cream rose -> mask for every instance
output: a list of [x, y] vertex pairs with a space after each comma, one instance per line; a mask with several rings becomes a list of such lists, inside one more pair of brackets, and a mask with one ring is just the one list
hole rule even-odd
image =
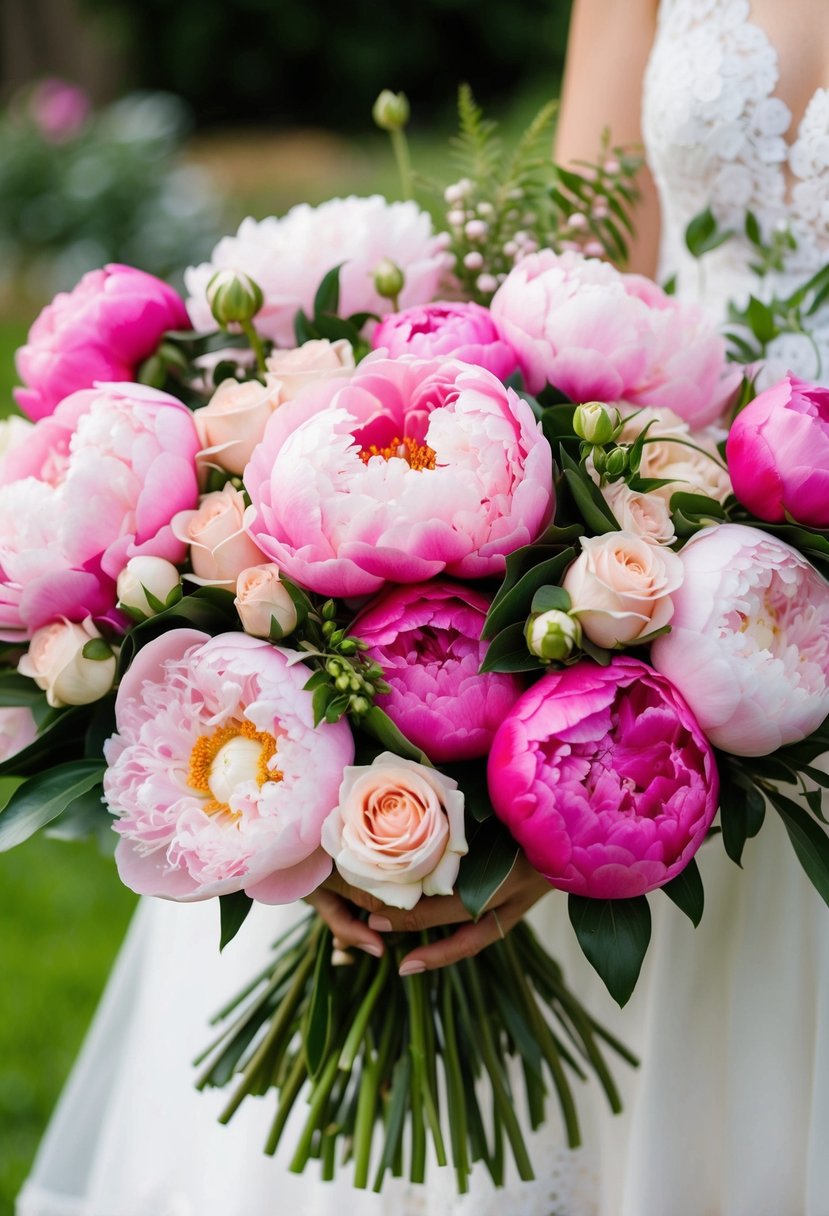
[[271, 637], [272, 622], [275, 621], [282, 636], [291, 633], [297, 625], [297, 615], [296, 606], [281, 580], [279, 568], [273, 562], [244, 569], [237, 577], [235, 605], [245, 632], [252, 636], [267, 638]]
[[390, 906], [412, 909], [422, 895], [451, 895], [462, 856], [468, 851], [464, 831], [464, 798], [455, 781], [430, 768], [387, 752], [377, 756], [371, 766], [346, 767], [340, 789], [338, 806], [323, 823], [321, 842], [345, 880], [358, 889], [369, 892]]
[[172, 593], [181, 586], [181, 578], [175, 565], [165, 559], [151, 556], [138, 556], [130, 559], [125, 567], [118, 576], [116, 585], [119, 604], [124, 608], [148, 616], [155, 615], [157, 610], [149, 603], [148, 594], [165, 606]]
[[185, 576], [198, 583], [222, 586], [234, 591], [238, 576], [245, 568], [263, 563], [264, 555], [244, 530], [245, 500], [242, 492], [227, 484], [222, 490], [203, 495], [198, 509], [176, 513], [171, 522], [171, 528], [177, 538], [190, 546], [190, 559], [193, 574]]
[[351, 345], [345, 338], [332, 342], [326, 339], [309, 340], [300, 347], [289, 350], [275, 350], [266, 360], [266, 382], [270, 388], [278, 389], [280, 403], [293, 399], [300, 390], [308, 384], [318, 380], [350, 375], [355, 366], [354, 353]]
[[571, 598], [571, 613], [578, 618], [587, 637], [597, 645], [610, 648], [634, 644], [669, 623], [673, 612], [671, 593], [682, 585], [684, 569], [680, 558], [670, 550], [650, 543], [630, 532], [613, 532], [581, 540], [582, 552], [565, 573], [563, 585]]
[[264, 387], [257, 379], [241, 382], [228, 378], [221, 383], [206, 406], [195, 411], [193, 417], [202, 447], [198, 457], [200, 464], [214, 465], [236, 475], [242, 474], [253, 450], [261, 438], [270, 415], [280, 402], [280, 386], [273, 384]]
[[[84, 705], [100, 699], [112, 688], [116, 673], [116, 657], [106, 644], [89, 617], [83, 623], [74, 623], [63, 619], [34, 631], [28, 651], [19, 661], [18, 672], [30, 678], [45, 692], [48, 704], [55, 708], [70, 705]], [[97, 641], [103, 658], [85, 657], [83, 650], [91, 641]]]
[[680, 491], [705, 495], [722, 503], [733, 490], [725, 462], [716, 448], [720, 433], [714, 428], [693, 432], [683, 420], [667, 409], [656, 410], [648, 408], [641, 411], [627, 423], [618, 439], [618, 443], [632, 443], [647, 425], [651, 423], [643, 449], [639, 473], [641, 477], [667, 480], [669, 484], [653, 490], [649, 494], [662, 498], [668, 507], [672, 495]]
[[668, 504], [664, 497], [652, 492], [644, 493], [633, 491], [622, 481], [601, 487], [601, 492], [622, 530], [633, 534], [652, 544], [670, 545], [675, 537], [675, 531]]

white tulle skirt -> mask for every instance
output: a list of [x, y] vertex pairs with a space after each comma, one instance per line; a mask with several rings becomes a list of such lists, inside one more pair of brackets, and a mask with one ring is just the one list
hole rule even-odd
[[621, 1014], [579, 956], [562, 896], [552, 892], [533, 913], [534, 924], [596, 1015], [644, 1056], [638, 1073], [619, 1062], [616, 1070], [627, 1106], [622, 1116], [611, 1116], [597, 1084], [578, 1088], [587, 1148], [567, 1152], [555, 1108], [549, 1124], [529, 1141], [539, 1180], [496, 1191], [481, 1168], [467, 1197], [457, 1200], [451, 1168], [432, 1167], [422, 1188], [390, 1179], [380, 1196], [352, 1190], [346, 1168], [337, 1182], [320, 1182], [313, 1162], [302, 1176], [287, 1172], [291, 1124], [274, 1159], [261, 1152], [273, 1111], [273, 1097], [247, 1099], [227, 1127], [215, 1121], [225, 1095], [194, 1090], [190, 1060], [208, 1040], [207, 1018], [267, 959], [268, 947], [297, 910], [257, 907], [232, 945], [219, 957], [217, 909], [211, 905], [180, 906], [148, 900], [139, 907], [89, 1035], [42, 1143], [34, 1168], [17, 1204], [17, 1216], [270, 1216], [285, 1210], [304, 1216], [525, 1216], [829, 1216], [829, 914], [804, 879], [781, 826], [773, 819], [747, 847], [745, 872], [728, 862], [718, 841], [704, 845], [700, 859], [706, 887], [706, 914], [698, 931], [663, 896], [652, 896], [656, 935], [639, 989]]

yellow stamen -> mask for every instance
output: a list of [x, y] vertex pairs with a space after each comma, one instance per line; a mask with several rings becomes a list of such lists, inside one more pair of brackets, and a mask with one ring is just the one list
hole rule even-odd
[[405, 460], [413, 470], [419, 471], [426, 470], [434, 470], [436, 466], [436, 452], [427, 445], [408, 437], [401, 439], [395, 437], [387, 447], [379, 448], [373, 444], [367, 448], [363, 448], [360, 453], [361, 460], [367, 464], [372, 457], [379, 456], [388, 461], [393, 458], [397, 458]]
[[269, 763], [277, 751], [277, 746], [275, 738], [266, 732], [258, 732], [250, 720], [240, 722], [232, 722], [216, 729], [212, 735], [198, 737], [191, 751], [187, 780], [188, 785], [197, 792], [207, 797], [207, 801], [201, 808], [208, 815], [225, 813], [235, 820], [239, 818], [238, 812], [233, 812], [228, 803], [219, 801], [212, 796], [209, 782], [213, 763], [223, 747], [232, 740], [240, 737], [249, 739], [262, 745], [257, 765], [256, 780], [260, 789], [267, 781], [278, 782], [284, 778], [281, 770], [269, 768]]

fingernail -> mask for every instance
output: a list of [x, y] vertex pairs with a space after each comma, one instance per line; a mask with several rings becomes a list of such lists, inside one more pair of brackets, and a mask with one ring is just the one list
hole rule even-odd
[[399, 975], [403, 977], [424, 972], [427, 968], [425, 963], [420, 960], [410, 960], [403, 963], [399, 969]]
[[365, 952], [375, 957], [379, 958], [383, 956], [384, 952], [383, 946], [378, 943], [360, 943], [358, 947]]
[[388, 932], [392, 930], [392, 922], [386, 917], [372, 913], [368, 919], [368, 926], [375, 931], [384, 932]]

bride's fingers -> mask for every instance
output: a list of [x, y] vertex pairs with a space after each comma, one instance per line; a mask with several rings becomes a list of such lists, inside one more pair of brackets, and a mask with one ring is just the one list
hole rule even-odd
[[457, 896], [433, 896], [422, 898], [411, 910], [403, 910], [384, 906], [381, 911], [372, 912], [368, 920], [368, 926], [381, 932], [414, 932], [440, 925], [458, 924], [472, 919]]
[[448, 937], [427, 946], [418, 947], [404, 958], [399, 969], [399, 974], [403, 976], [448, 966], [475, 955], [485, 948], [506, 935], [521, 916], [507, 910], [502, 906], [485, 914], [476, 922], [463, 925]]
[[351, 947], [357, 947], [376, 957], [382, 957], [385, 949], [382, 938], [379, 934], [371, 930], [364, 921], [354, 915], [346, 901], [332, 891], [319, 888], [306, 899], [315, 909], [332, 931], [340, 949], [345, 950]]

